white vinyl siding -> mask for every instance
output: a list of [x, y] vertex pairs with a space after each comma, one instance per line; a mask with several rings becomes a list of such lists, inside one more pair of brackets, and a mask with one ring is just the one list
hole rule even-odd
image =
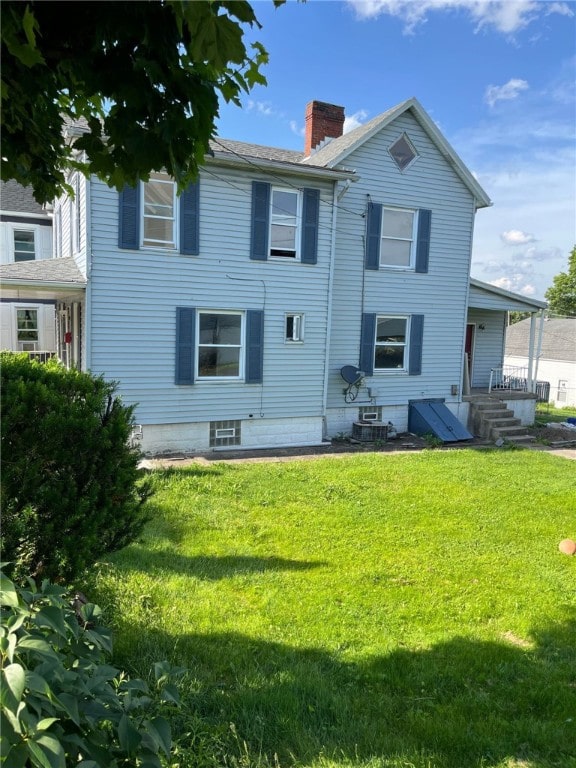
[[[345, 167], [353, 167], [361, 178], [349, 187], [339, 206], [336, 241], [337, 255], [333, 286], [333, 303], [328, 391], [328, 409], [346, 408], [339, 371], [343, 364], [358, 365], [362, 313], [395, 316], [424, 315], [424, 337], [421, 375], [396, 377], [377, 374], [365, 380], [366, 388], [373, 389], [374, 405], [390, 406], [407, 405], [409, 400], [435, 397], [456, 400], [451, 394], [451, 384], [461, 385], [474, 208], [474, 201], [470, 192], [416, 120], [406, 112], [345, 159]], [[424, 273], [402, 269], [366, 270], [363, 257], [366, 222], [357, 212], [365, 212], [368, 199], [388, 207], [409, 210], [431, 210], [431, 232], [428, 272]], [[407, 171], [401, 172], [387, 150], [403, 131], [408, 135], [418, 153], [418, 160]]]
[[[119, 382], [124, 402], [137, 404], [135, 419], [142, 424], [168, 424], [250, 419], [256, 424], [269, 419], [309, 419], [322, 416], [328, 308], [333, 190], [331, 182], [313, 182], [321, 194], [317, 263], [304, 280], [301, 269], [294, 269], [293, 259], [274, 259], [274, 264], [250, 260], [252, 186], [256, 174], [211, 166], [210, 173], [200, 175], [200, 253], [192, 259], [175, 251], [147, 248], [131, 251], [118, 249], [118, 194], [96, 179], [91, 182], [92, 259], [91, 288], [87, 299], [92, 328], [91, 349], [85, 365], [95, 372]], [[264, 383], [248, 384], [244, 381], [196, 379], [192, 387], [175, 386], [176, 307], [195, 307], [198, 312], [264, 310]], [[292, 306], [306, 317], [306, 343], [298, 345], [285, 344], [285, 316]], [[302, 185], [302, 178], [287, 176], [287, 189]]]

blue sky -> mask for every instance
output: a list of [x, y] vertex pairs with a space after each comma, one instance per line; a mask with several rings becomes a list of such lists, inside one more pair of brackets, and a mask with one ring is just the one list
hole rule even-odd
[[220, 137], [293, 149], [303, 149], [305, 103], [315, 99], [346, 107], [346, 131], [413, 96], [417, 98], [491, 198], [494, 206], [477, 213], [471, 274], [480, 280], [540, 299], [558, 272], [567, 270], [568, 255], [576, 243], [576, 1], [541, 0], [308, 0], [307, 4], [291, 1], [276, 10], [270, 0], [251, 2], [263, 29], [247, 32], [247, 40], [260, 40], [270, 53], [270, 64], [263, 70], [269, 85], [255, 88], [243, 101], [243, 108], [223, 105], [217, 129]]

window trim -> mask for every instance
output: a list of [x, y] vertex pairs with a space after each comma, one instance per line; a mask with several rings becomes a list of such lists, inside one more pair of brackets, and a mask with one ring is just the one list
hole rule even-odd
[[[204, 382], [232, 383], [244, 382], [246, 373], [245, 361], [246, 353], [246, 312], [239, 310], [222, 310], [206, 309], [202, 308], [196, 310], [194, 362], [194, 378], [199, 383]], [[240, 338], [240, 344], [236, 345], [226, 344], [227, 345], [201, 344], [200, 337], [201, 315], [232, 315], [241, 317]], [[237, 376], [203, 376], [200, 372], [200, 350], [205, 347], [217, 347], [234, 348], [239, 350], [238, 369], [239, 372]]]
[[[276, 186], [272, 186], [270, 192], [269, 213], [268, 236], [268, 258], [283, 261], [301, 261], [302, 244], [301, 246], [302, 226], [303, 191], [299, 189], [293, 189], [288, 187]], [[277, 192], [288, 193], [296, 196], [296, 205], [294, 243], [294, 255], [282, 254], [277, 254], [273, 253], [272, 232], [274, 225], [283, 226], [278, 221], [274, 221], [274, 194]]]
[[[139, 211], [140, 229], [139, 244], [141, 249], [157, 251], [179, 251], [180, 218], [179, 201], [177, 194], [176, 183], [167, 174], [157, 173], [157, 177], [152, 178], [152, 173], [149, 182], [140, 181], [141, 191], [139, 205]], [[145, 214], [146, 199], [146, 185], [152, 182], [156, 182], [172, 186], [172, 217]], [[172, 221], [172, 241], [164, 241], [153, 244], [146, 242], [145, 231], [145, 225], [146, 219], [158, 219], [168, 221]]]
[[[301, 312], [288, 312], [284, 314], [284, 343], [288, 345], [300, 345], [304, 344], [305, 336], [305, 313]], [[293, 327], [292, 336], [288, 336], [288, 321], [291, 317], [293, 321]], [[294, 325], [298, 326], [296, 337], [294, 339]]]
[[[374, 375], [379, 374], [389, 375], [390, 374], [403, 374], [408, 373], [409, 369], [410, 353], [411, 315], [396, 315], [380, 314], [376, 313], [375, 320], [373, 362], [373, 369]], [[383, 319], [386, 320], [403, 320], [406, 322], [404, 338], [405, 342], [378, 342], [376, 338], [378, 327], [378, 322]], [[404, 350], [402, 367], [388, 368], [378, 368], [376, 365], [376, 354], [378, 347], [400, 347]]]
[[[382, 212], [380, 225], [379, 246], [379, 267], [383, 269], [388, 269], [396, 271], [415, 271], [416, 265], [416, 249], [418, 234], [418, 225], [419, 213], [418, 209], [399, 207], [387, 205], [382, 205]], [[408, 213], [412, 213], [412, 229], [411, 238], [405, 238], [386, 236], [384, 234], [384, 226], [386, 215], [386, 211], [390, 211]], [[383, 261], [383, 246], [384, 240], [403, 242], [410, 242], [410, 250], [409, 263], [406, 265], [397, 265], [388, 263]]]

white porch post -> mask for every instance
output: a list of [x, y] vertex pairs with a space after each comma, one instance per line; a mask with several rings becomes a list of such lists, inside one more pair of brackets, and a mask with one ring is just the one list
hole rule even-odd
[[527, 389], [529, 392], [533, 392], [534, 381], [533, 374], [534, 354], [535, 332], [536, 328], [535, 319], [535, 315], [533, 312], [530, 317], [530, 332], [529, 339], [528, 362], [528, 372]]
[[545, 323], [545, 314], [543, 309], [538, 314], [540, 322], [539, 321], [538, 339], [535, 357], [534, 366], [533, 380], [534, 384], [534, 391], [536, 391], [537, 380], [539, 360], [541, 353], [544, 323]]

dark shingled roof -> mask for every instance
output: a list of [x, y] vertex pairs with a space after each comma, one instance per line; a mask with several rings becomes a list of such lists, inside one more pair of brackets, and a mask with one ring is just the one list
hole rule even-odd
[[2, 211], [20, 212], [47, 215], [42, 206], [35, 200], [31, 187], [25, 187], [12, 180], [7, 181], [2, 181], [0, 187], [0, 207]]
[[60, 258], [20, 262], [0, 266], [0, 280], [22, 280], [34, 282], [67, 283], [82, 285], [86, 285], [86, 280], [79, 270], [73, 257]]
[[[576, 362], [576, 318], [566, 318], [564, 319], [547, 319], [544, 323], [541, 352], [541, 359]], [[526, 357], [529, 346], [530, 319], [526, 319], [507, 327], [505, 354], [510, 356]], [[538, 325], [536, 331], [536, 343], [538, 336]]]
[[302, 152], [254, 144], [231, 140], [216, 138], [210, 142], [210, 148], [216, 153], [220, 153], [227, 152], [233, 155], [238, 155], [244, 157], [290, 163], [299, 164], [304, 157]]

